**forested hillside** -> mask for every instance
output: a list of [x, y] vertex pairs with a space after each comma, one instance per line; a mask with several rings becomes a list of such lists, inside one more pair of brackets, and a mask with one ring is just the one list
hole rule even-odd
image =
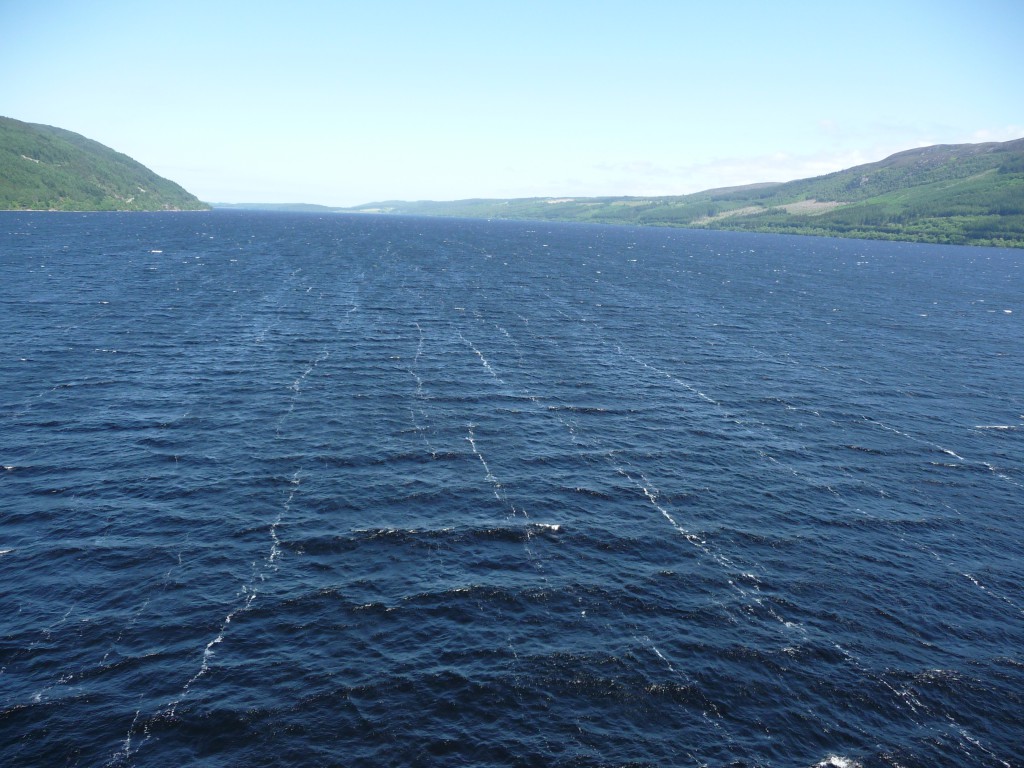
[[883, 160], [815, 178], [781, 183], [768, 183], [668, 197], [544, 198], [501, 200], [467, 200], [451, 202], [387, 202], [367, 204], [350, 210], [369, 212], [656, 225], [920, 241], [924, 242], [1024, 247], [1024, 138], [1012, 142], [934, 146], [901, 152]]
[[201, 210], [209, 207], [177, 184], [159, 176], [138, 162], [99, 143], [67, 130], [0, 117], [0, 209], [33, 210]]

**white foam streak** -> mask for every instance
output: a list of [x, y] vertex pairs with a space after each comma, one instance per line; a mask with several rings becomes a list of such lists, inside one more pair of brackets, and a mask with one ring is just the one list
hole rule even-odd
[[[628, 358], [643, 367], [650, 370], [680, 386], [703, 401], [716, 406], [722, 407], [721, 403], [708, 395], [693, 385], [679, 378], [668, 372], [654, 366], [632, 355]], [[620, 354], [622, 353], [621, 347], [618, 347]]]
[[[649, 636], [638, 636], [634, 634], [634, 639], [648, 648], [666, 667], [672, 676], [676, 677], [684, 686], [698, 690], [702, 689], [694, 678], [678, 667], [663, 653]], [[703, 720], [716, 730], [723, 730], [721, 721], [722, 713], [711, 699], [704, 697], [703, 702], [708, 709], [701, 712]], [[731, 737], [727, 737], [731, 741]]]
[[1024, 609], [1017, 602], [1006, 596], [1000, 594], [981, 583], [975, 576], [967, 572], [961, 574], [974, 584], [977, 588], [993, 598], [1002, 601], [1013, 608], [1022, 615], [1024, 615]]
[[108, 761], [107, 766], [126, 761], [130, 758], [132, 751], [132, 741], [141, 713], [141, 709], [136, 711], [135, 716], [128, 730], [122, 745], [122, 749], [113, 755], [110, 761]]
[[[269, 572], [279, 570], [278, 561], [281, 557], [282, 545], [278, 530], [288, 515], [301, 483], [301, 472], [296, 469], [289, 481], [289, 492], [278, 514], [269, 526], [268, 533], [270, 540], [269, 550], [261, 563], [253, 563], [253, 571], [248, 582], [242, 585], [239, 594], [243, 596], [242, 602], [226, 614], [216, 635], [203, 646], [198, 669], [184, 684], [179, 693], [143, 724], [143, 740], [135, 749], [136, 754], [149, 739], [149, 721], [158, 718], [173, 718], [179, 705], [188, 697], [194, 685], [210, 672], [216, 653], [216, 647], [226, 641], [230, 626], [236, 617], [250, 610], [258, 595], [258, 584], [265, 581]], [[324, 350], [311, 361], [289, 387], [291, 394], [288, 407], [279, 419], [275, 428], [275, 434], [280, 439], [285, 424], [295, 409], [303, 384], [320, 363], [329, 358], [329, 352]], [[111, 765], [131, 759], [132, 738], [136, 733], [140, 715], [137, 713], [125, 739], [123, 752], [116, 753], [107, 764]], [[182, 559], [179, 553], [179, 566]]]
[[425, 334], [419, 323], [414, 321], [413, 325], [416, 327], [419, 336], [417, 346], [411, 366], [406, 369], [416, 382], [416, 386], [413, 395], [413, 402], [410, 406], [409, 411], [412, 427], [421, 437], [428, 451], [432, 457], [437, 458], [437, 452], [428, 435], [429, 418], [427, 412], [423, 406], [418, 404], [424, 403], [427, 399], [424, 389], [424, 380], [418, 372], [421, 358], [425, 347]]
[[[999, 478], [1017, 487], [1024, 487], [1021, 483], [1015, 481], [1007, 475], [1001, 472], [988, 461], [977, 461], [965, 458], [949, 449], [896, 428], [875, 419], [864, 417], [866, 422], [881, 429], [894, 433], [917, 443], [939, 451], [955, 458], [970, 465], [983, 466]], [[1016, 428], [1009, 425], [974, 425], [975, 430], [1008, 430]]]
[[497, 381], [502, 384], [506, 383], [499, 377], [483, 354], [472, 342], [465, 338], [464, 334], [460, 330], [459, 337], [466, 345], [468, 345], [490, 375]]
[[492, 490], [496, 499], [510, 510], [513, 515], [521, 511], [524, 517], [528, 517], [525, 510], [518, 510], [509, 502], [500, 482], [493, 474], [485, 458], [478, 448], [475, 437], [474, 430], [476, 425], [471, 423], [467, 425], [468, 433], [466, 439], [470, 444], [472, 452], [479, 460], [485, 471], [485, 480], [492, 486]]

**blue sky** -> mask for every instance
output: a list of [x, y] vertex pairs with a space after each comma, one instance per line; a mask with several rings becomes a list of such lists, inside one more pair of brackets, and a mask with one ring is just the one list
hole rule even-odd
[[64, 2], [0, 0], [0, 115], [68, 128], [127, 154], [210, 202], [311, 202], [341, 206], [388, 199], [679, 194], [719, 186], [813, 176], [921, 145], [1010, 139], [1024, 136], [1024, 7], [1020, 0], [809, 2], [575, 1], [379, 2]]

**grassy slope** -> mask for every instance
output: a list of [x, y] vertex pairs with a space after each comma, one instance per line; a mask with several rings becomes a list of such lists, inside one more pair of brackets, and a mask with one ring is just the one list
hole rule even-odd
[[620, 223], [907, 240], [930, 242], [1024, 247], [1024, 138], [1013, 142], [958, 145], [940, 145], [901, 152], [886, 159], [817, 178], [708, 191], [677, 197], [472, 200], [449, 202], [389, 202], [369, 204], [351, 210], [432, 215]]
[[209, 207], [178, 185], [161, 177], [129, 157], [75, 133], [54, 127], [22, 122], [0, 116], [0, 209], [88, 210], [201, 210]]

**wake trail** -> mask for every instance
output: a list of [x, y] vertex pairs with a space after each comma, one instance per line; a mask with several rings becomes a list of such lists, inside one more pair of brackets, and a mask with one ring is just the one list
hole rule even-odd
[[505, 384], [504, 380], [497, 374], [487, 359], [479, 349], [474, 344], [474, 343], [466, 338], [461, 330], [458, 335], [461, 341], [469, 347], [477, 357], [487, 372], [500, 384]]
[[[874, 428], [889, 432], [920, 445], [949, 456], [968, 466], [983, 467], [1000, 480], [1007, 482], [1020, 489], [1024, 485], [998, 469], [989, 462], [963, 456], [968, 452], [961, 449], [955, 450], [897, 427], [873, 416], [861, 415], [862, 421]], [[771, 355], [749, 344], [738, 342], [747, 350], [750, 355], [762, 362], [766, 361], [780, 368], [791, 366], [800, 369], [812, 369], [822, 372], [832, 379], [852, 379], [866, 386], [873, 386], [872, 382], [858, 376], [851, 377], [848, 373], [836, 370], [832, 367], [821, 363], [810, 363], [801, 361], [788, 351], [779, 356]], [[842, 425], [834, 419], [823, 417], [819, 411], [814, 409], [800, 409], [805, 413], [821, 418], [836, 426]], [[979, 429], [991, 428], [1003, 429], [1012, 428], [1008, 425], [998, 425], [992, 428], [982, 425], [973, 427]]]
[[[506, 381], [507, 374], [491, 362], [477, 343], [471, 342], [461, 330], [457, 338], [469, 348], [495, 382], [509, 394], [533, 404], [538, 414], [545, 418], [555, 418], [563, 428], [577, 454], [595, 452], [600, 453], [613, 471], [631, 481], [641, 494], [669, 523], [673, 529], [719, 566], [735, 568], [728, 558], [716, 552], [702, 539], [684, 528], [658, 500], [657, 492], [642, 473], [629, 470], [613, 459], [614, 451], [600, 446], [579, 434], [579, 426], [563, 416], [561, 410], [551, 408], [556, 403], [567, 404], [560, 401], [537, 394], [528, 387], [515, 387]], [[516, 505], [511, 499], [487, 459], [476, 431], [477, 425], [471, 422], [467, 426], [467, 440], [474, 456], [479, 460], [485, 481], [491, 486], [494, 497], [507, 511], [510, 517], [520, 515], [525, 519], [530, 519], [526, 509]], [[677, 666], [672, 665], [647, 636], [643, 642], [653, 648], [682, 685], [697, 692], [704, 702], [700, 716], [714, 729], [721, 733], [726, 727], [722, 714], [713, 702], [704, 695], [696, 681]], [[544, 565], [530, 545], [531, 533], [528, 528], [525, 545], [540, 571]], [[729, 585], [743, 595], [750, 595], [733, 579], [728, 579]], [[723, 737], [731, 744], [737, 740], [730, 732]], [[498, 328], [509, 341], [515, 340], [504, 328]], [[779, 621], [789, 627], [794, 626], [773, 612]], [[620, 622], [628, 622], [622, 611], [617, 611]], [[552, 525], [552, 530], [558, 530], [561, 525]], [[516, 352], [521, 348], [515, 343]]]
[[414, 378], [416, 383], [409, 409], [410, 418], [413, 430], [419, 434], [432, 458], [437, 458], [438, 452], [429, 437], [429, 416], [424, 405], [428, 398], [424, 388], [425, 382], [419, 371], [425, 347], [425, 332], [418, 321], [412, 322], [418, 333], [418, 340], [412, 363], [405, 369]]
[[[301, 485], [301, 470], [295, 470], [289, 481], [289, 491], [277, 514], [268, 527], [269, 546], [262, 560], [252, 563], [250, 576], [237, 593], [241, 600], [225, 614], [215, 635], [203, 645], [197, 670], [185, 682], [177, 694], [151, 715], [143, 717], [137, 712], [122, 742], [122, 748], [113, 754], [105, 765], [112, 766], [126, 763], [148, 743], [152, 735], [152, 726], [159, 721], [173, 721], [181, 704], [186, 701], [195, 686], [210, 672], [218, 647], [227, 640], [233, 622], [251, 609], [259, 594], [261, 585], [270, 575], [278, 570], [281, 553], [281, 542], [278, 531], [291, 511], [292, 505]], [[275, 438], [281, 439], [286, 423], [294, 413], [304, 383], [320, 364], [329, 358], [329, 351], [323, 350], [311, 360], [287, 388], [290, 393], [288, 406], [278, 419], [274, 429]]]
[[[728, 573], [734, 573], [738, 570], [732, 560], [678, 522], [672, 512], [660, 502], [658, 492], [642, 471], [631, 468], [628, 464], [614, 461], [612, 451], [602, 453], [613, 469], [632, 483], [675, 531]], [[762, 432], [770, 436], [769, 444], [778, 440], [769, 426], [759, 422], [753, 424], [730, 411], [725, 404], [694, 384], [623, 349], [621, 345], [601, 339], [600, 343], [611, 348], [635, 365], [660, 377], [716, 411], [721, 420], [743, 428], [747, 434], [755, 437]], [[909, 691], [901, 691], [890, 685], [883, 676], [872, 671], [854, 654], [833, 640], [832, 645], [856, 668], [863, 679], [878, 681], [893, 693], [899, 708], [907, 707], [913, 713], [925, 711], [933, 718], [953, 724], [958, 724], [953, 714], [944, 710], [926, 706]], [[786, 629], [798, 629], [804, 638], [809, 638], [808, 630], [798, 623], [789, 621], [770, 605], [766, 606], [760, 594], [760, 581], [752, 574], [742, 574], [753, 579], [754, 593], [750, 593], [732, 578], [728, 579], [730, 587], [746, 598], [750, 598]], [[963, 461], [967, 461], [951, 450], [879, 421], [866, 418], [872, 425], [935, 449]], [[811, 487], [816, 487], [815, 483], [796, 468], [779, 459], [763, 447], [756, 450], [763, 460], [784, 469]], [[993, 598], [1003, 601], [1019, 611], [1020, 607], [1012, 600], [987, 590], [975, 577], [968, 573], [963, 575]], [[844, 467], [843, 474], [875, 490], [880, 496], [889, 497], [889, 492], [877, 483], [854, 477]], [[832, 486], [826, 488], [842, 503], [856, 513], [860, 511], [855, 504]], [[972, 743], [987, 754], [993, 754], [978, 740], [973, 738]], [[569, 428], [574, 440], [580, 440], [577, 429]], [[592, 328], [601, 326], [589, 320], [587, 325]], [[662, 656], [652, 641], [651, 646], [658, 656]], [[1010, 477], [1000, 477], [1017, 485]], [[817, 411], [810, 411], [823, 419]], [[994, 472], [993, 467], [985, 465]]]

